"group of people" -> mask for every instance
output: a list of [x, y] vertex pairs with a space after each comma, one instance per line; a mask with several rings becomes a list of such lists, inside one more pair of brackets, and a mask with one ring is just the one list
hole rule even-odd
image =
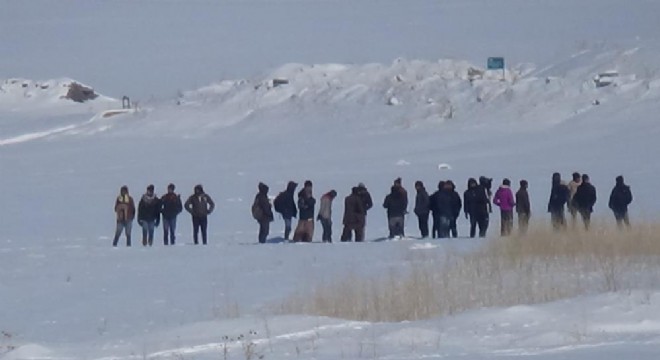
[[[174, 245], [176, 240], [176, 231], [177, 217], [184, 209], [192, 215], [194, 244], [198, 244], [198, 236], [201, 229], [202, 244], [207, 245], [207, 218], [214, 210], [215, 204], [210, 196], [204, 192], [202, 185], [195, 185], [193, 194], [182, 204], [180, 195], [175, 193], [175, 184], [168, 184], [167, 193], [159, 199], [154, 192], [154, 185], [149, 185], [138, 203], [137, 212], [138, 223], [142, 229], [142, 246], [152, 246], [155, 228], [159, 226], [162, 217], [164, 237], [164, 245]], [[136, 213], [135, 203], [130, 194], [127, 186], [122, 186], [119, 195], [116, 200], [114, 209], [116, 216], [116, 229], [112, 245], [116, 247], [123, 231], [125, 233], [127, 246], [131, 247], [131, 229]]]
[[[467, 188], [461, 198], [452, 180], [439, 181], [437, 190], [430, 194], [421, 180], [414, 183], [416, 194], [414, 208], [421, 237], [443, 238], [458, 237], [457, 223], [462, 211], [470, 224], [470, 237], [486, 237], [492, 205], [499, 207], [501, 223], [500, 236], [511, 236], [514, 226], [514, 210], [517, 215], [519, 233], [526, 234], [531, 216], [531, 207], [527, 180], [520, 180], [518, 189], [514, 195], [510, 180], [505, 178], [493, 195], [492, 188], [492, 179], [482, 176], [478, 179], [470, 178], [467, 182]], [[270, 230], [270, 223], [275, 220], [274, 213], [279, 213], [284, 222], [284, 240], [296, 242], [312, 242], [314, 235], [315, 221], [319, 221], [322, 227], [322, 242], [333, 242], [332, 229], [333, 225], [332, 206], [338, 192], [332, 189], [321, 196], [318, 213], [315, 217], [316, 200], [313, 195], [313, 183], [308, 179], [296, 194], [298, 184], [292, 180], [271, 202], [268, 185], [260, 182], [251, 209], [252, 216], [259, 224], [258, 243], [266, 243]], [[164, 245], [175, 245], [176, 218], [184, 209], [192, 215], [194, 244], [198, 244], [198, 235], [201, 230], [202, 244], [207, 245], [207, 216], [213, 212], [215, 205], [210, 196], [204, 192], [202, 185], [194, 186], [194, 192], [183, 204], [173, 184], [168, 184], [167, 193], [160, 198], [155, 195], [153, 185], [148, 186], [138, 205], [137, 218], [142, 230], [142, 245], [153, 246], [154, 229], [163, 221]], [[596, 190], [587, 174], [573, 173], [573, 179], [566, 185], [558, 172], [552, 175], [552, 184], [548, 207], [554, 229], [562, 230], [567, 228], [565, 209], [569, 211], [575, 226], [579, 214], [585, 228], [589, 229], [592, 211], [597, 199]], [[339, 241], [364, 241], [367, 213], [374, 206], [371, 195], [363, 183], [358, 183], [344, 199], [343, 228]], [[408, 213], [408, 192], [403, 186], [401, 178], [396, 178], [383, 202], [388, 221], [389, 238], [404, 237], [405, 218]], [[115, 203], [117, 224], [113, 246], [117, 246], [122, 230], [126, 235], [127, 246], [131, 245], [131, 228], [136, 212], [134, 202], [124, 185]], [[632, 193], [622, 176], [618, 176], [610, 195], [609, 204], [619, 227], [629, 226], [628, 207], [632, 201]], [[299, 219], [296, 228], [292, 227], [294, 218]], [[429, 232], [429, 219], [432, 225]]]

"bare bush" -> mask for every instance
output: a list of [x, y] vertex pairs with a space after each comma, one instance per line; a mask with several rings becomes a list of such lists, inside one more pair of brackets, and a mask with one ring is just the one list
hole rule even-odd
[[542, 303], [581, 295], [658, 286], [656, 279], [660, 273], [660, 225], [640, 225], [631, 230], [621, 231], [616, 228], [594, 224], [591, 231], [574, 231], [557, 233], [539, 225], [525, 236], [492, 239], [483, 248], [468, 254], [447, 254], [433, 257], [425, 256], [409, 256], [407, 265], [375, 278], [357, 277], [353, 274], [339, 281], [311, 286], [312, 290], [295, 294], [280, 304], [277, 311], [283, 313], [308, 314], [368, 321], [393, 321], [416, 320], [457, 313], [477, 308]]

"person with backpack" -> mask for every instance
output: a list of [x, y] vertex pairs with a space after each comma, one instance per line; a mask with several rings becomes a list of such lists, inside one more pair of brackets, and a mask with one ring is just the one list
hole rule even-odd
[[574, 202], [583, 221], [585, 229], [589, 230], [590, 227], [591, 215], [593, 211], [593, 207], [597, 200], [597, 193], [595, 187], [591, 184], [589, 176], [586, 174], [582, 174], [582, 183], [578, 188], [573, 199]]
[[360, 242], [364, 241], [364, 227], [366, 210], [364, 208], [364, 201], [360, 194], [361, 191], [359, 187], [353, 187], [350, 195], [345, 198], [344, 205], [343, 225], [344, 225], [341, 237], [341, 242], [346, 242], [351, 241], [352, 233], [355, 232], [355, 241]]
[[631, 227], [628, 214], [628, 207], [632, 202], [633, 196], [629, 186], [625, 184], [623, 176], [616, 176], [615, 185], [611, 192], [609, 200], [609, 207], [613, 212], [619, 229], [623, 229], [623, 223], [627, 228]]
[[337, 194], [336, 190], [332, 190], [322, 196], [320, 200], [320, 205], [319, 212], [317, 218], [321, 223], [323, 231], [322, 238], [323, 243], [332, 243], [332, 201], [336, 198]]
[[312, 242], [314, 231], [314, 213], [316, 201], [313, 196], [313, 189], [311, 180], [305, 181], [303, 189], [298, 194], [298, 206], [300, 213], [298, 224], [294, 232], [293, 241], [296, 242]]
[[389, 234], [389, 238], [392, 239], [396, 237], [404, 237], [405, 215], [407, 212], [407, 194], [403, 191], [401, 186], [393, 185], [391, 188], [391, 193], [384, 198], [383, 206], [387, 211]]
[[505, 237], [511, 234], [513, 227], [513, 210], [515, 206], [515, 202], [513, 193], [510, 187], [510, 180], [506, 178], [503, 181], [501, 186], [497, 190], [493, 199], [493, 203], [500, 208], [501, 220], [501, 236]]
[[142, 242], [143, 246], [152, 246], [155, 228], [159, 226], [161, 205], [160, 200], [154, 193], [154, 185], [149, 185], [146, 190], [146, 193], [142, 196], [138, 206], [138, 222], [142, 228]]
[[519, 189], [516, 193], [516, 211], [518, 216], [519, 232], [521, 235], [525, 235], [527, 232], [531, 215], [531, 208], [529, 196], [527, 189], [528, 189], [528, 184], [527, 180], [521, 180]]
[[292, 181], [289, 181], [285, 191], [279, 193], [274, 202], [275, 211], [281, 215], [284, 221], [285, 226], [284, 235], [284, 240], [288, 242], [292, 227], [292, 218], [297, 217], [297, 211], [296, 204], [294, 200], [294, 194], [298, 184]]
[[569, 199], [570, 193], [568, 187], [562, 182], [560, 173], [553, 173], [552, 178], [552, 185], [547, 209], [551, 216], [551, 222], [555, 231], [566, 229], [565, 206]]
[[258, 243], [265, 244], [269, 233], [269, 227], [274, 218], [270, 202], [268, 196], [269, 187], [261, 181], [258, 185], [258, 192], [255, 197], [251, 210], [253, 218], [259, 223]]
[[194, 192], [187, 200], [184, 205], [185, 210], [191, 214], [193, 226], [193, 236], [194, 244], [198, 246], [198, 236], [201, 229], [202, 241], [202, 245], [207, 245], [207, 237], [208, 217], [214, 210], [215, 204], [210, 196], [204, 192], [204, 190], [201, 184], [194, 186]]
[[122, 232], [125, 232], [126, 240], [126, 246], [131, 247], [131, 235], [132, 223], [134, 219], [136, 210], [133, 199], [129, 194], [128, 186], [121, 186], [120, 193], [116, 199], [114, 209], [116, 216], [116, 228], [113, 243], [113, 247], [117, 247], [118, 241]]
[[183, 207], [180, 195], [175, 193], [175, 185], [170, 183], [167, 188], [167, 192], [161, 199], [161, 209], [164, 238], [164, 245], [175, 245], [176, 221], [178, 215], [183, 211]]
[[489, 223], [489, 217], [490, 201], [487, 194], [487, 190], [483, 186], [478, 184], [475, 178], [470, 178], [468, 181], [468, 188], [464, 193], [464, 207], [465, 217], [470, 220], [470, 237], [474, 238], [476, 234], [476, 228], [479, 227], [479, 237], [485, 237], [486, 235]]
[[429, 195], [426, 190], [422, 181], [415, 181], [415, 188], [417, 192], [414, 211], [415, 215], [418, 217], [418, 221], [421, 237], [422, 238], [427, 238], [429, 235], [429, 226], [430, 200]]

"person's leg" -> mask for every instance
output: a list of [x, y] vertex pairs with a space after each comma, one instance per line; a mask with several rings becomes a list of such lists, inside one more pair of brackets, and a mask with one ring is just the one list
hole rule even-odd
[[200, 225], [201, 229], [202, 241], [203, 245], [207, 245], [207, 234], [208, 218], [206, 217], [204, 217], [200, 219]]
[[581, 217], [584, 225], [585, 230], [587, 230], [588, 232], [590, 225], [590, 213], [589, 211], [585, 209], [581, 209], [580, 212]]
[[329, 219], [324, 219], [322, 220], [323, 232], [323, 241], [331, 243], [332, 241], [332, 221]]
[[346, 225], [343, 226], [342, 234], [340, 240], [342, 242], [347, 242], [351, 240], [352, 230], [352, 229], [350, 226]]
[[388, 221], [389, 237], [390, 239], [394, 238], [395, 230], [394, 228], [396, 224], [395, 219], [396, 218], [391, 217], [387, 219], [389, 220]]
[[402, 237], [406, 236], [405, 235], [404, 230], [404, 217], [398, 217], [396, 223], [396, 235]]
[[474, 238], [476, 235], [476, 229], [478, 224], [477, 217], [474, 215], [469, 215], [470, 225], [470, 238]]
[[259, 227], [258, 242], [262, 244], [266, 243], [267, 238], [269, 229], [269, 222], [267, 221], [263, 221], [259, 222]]
[[524, 213], [520, 213], [518, 214], [519, 234], [524, 236], [527, 232], [529, 219], [529, 215]]
[[306, 230], [307, 228], [307, 234], [308, 238], [307, 242], [312, 242], [313, 240], [314, 233], [315, 229], [315, 224], [313, 220], [309, 220], [311, 221], [307, 221], [307, 225]]
[[292, 219], [290, 218], [285, 218], [284, 221], [285, 226], [284, 235], [284, 239], [288, 241], [292, 228]]
[[124, 224], [124, 229], [127, 243], [127, 247], [129, 247], [131, 246], [131, 242], [132, 224], [134, 222], [130, 221], [126, 221]]
[[152, 246], [153, 244], [153, 240], [155, 229], [155, 221], [149, 221], [148, 224], [148, 240], [149, 246]]
[[359, 225], [355, 227], [354, 228], [356, 242], [363, 242], [365, 237], [365, 228], [363, 225]]
[[488, 227], [489, 223], [489, 219], [488, 215], [480, 215], [478, 220], [479, 232], [479, 237], [484, 238], [482, 237], [486, 237]]
[[450, 233], [451, 237], [456, 238], [458, 237], [457, 224], [457, 217], [452, 217], [450, 220]]
[[170, 243], [171, 245], [175, 245], [176, 235], [176, 230], [177, 218], [175, 217], [171, 219], [170, 220], [169, 224], [170, 228]]
[[200, 220], [198, 217], [194, 216], [192, 217], [193, 227], [193, 240], [195, 245], [198, 245], [198, 236], [200, 228]]
[[423, 238], [427, 238], [429, 235], [429, 215], [430, 214], [426, 213], [418, 216], [419, 222], [419, 226], [422, 239]]
[[163, 241], [165, 246], [168, 246], [169, 244], [170, 221], [171, 220], [163, 218], [162, 220], [163, 230]]
[[631, 227], [628, 211], [625, 211], [623, 215], [623, 219], [624, 223], [628, 229]]
[[139, 221], [142, 231], [142, 242], [143, 246], [147, 246], [147, 237], [148, 233], [147, 222], [143, 220]]
[[120, 221], [117, 221], [116, 224], [115, 234], [113, 240], [113, 244], [112, 242], [113, 247], [116, 247], [118, 243], [119, 237], [120, 237], [122, 232], [124, 229], [124, 223]]

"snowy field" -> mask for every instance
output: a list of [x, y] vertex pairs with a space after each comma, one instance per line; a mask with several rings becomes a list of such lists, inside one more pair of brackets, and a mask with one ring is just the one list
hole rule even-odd
[[[491, 176], [498, 185], [504, 177], [529, 180], [533, 219], [544, 224], [551, 173], [587, 172], [598, 190], [597, 221], [611, 221], [607, 200], [616, 175], [624, 174], [636, 198], [630, 213], [634, 223], [658, 221], [657, 191], [660, 96], [660, 3], [653, 1], [483, 0], [457, 1], [300, 0], [186, 1], [167, 0], [99, 1], [0, 1], [0, 188], [5, 189], [0, 205], [0, 359], [441, 359], [518, 359], [657, 359], [660, 355], [660, 287], [648, 286], [533, 305], [479, 309], [446, 317], [398, 323], [357, 321], [300, 314], [283, 315], [273, 308], [293, 294], [313, 291], [311, 286], [359, 275], [369, 278], [407, 269], [412, 259], [470, 253], [488, 244], [492, 239], [376, 241], [387, 234], [385, 212], [380, 206], [393, 180], [401, 176], [412, 200], [414, 180], [423, 180], [430, 191], [440, 179], [453, 179], [462, 193], [468, 177]], [[335, 240], [340, 232], [344, 198], [358, 182], [365, 182], [374, 199], [364, 244], [281, 244], [282, 220], [271, 224], [271, 244], [256, 246], [257, 227], [249, 211], [259, 180], [268, 184], [273, 197], [291, 181], [312, 179], [316, 198], [333, 188], [340, 194], [334, 205]], [[177, 247], [162, 247], [159, 227], [154, 248], [110, 248], [114, 225], [113, 203], [121, 185], [127, 185], [136, 201], [151, 182], [161, 195], [172, 181], [185, 198], [199, 182], [218, 204], [209, 221], [210, 246], [193, 247], [189, 216], [180, 215]], [[62, 98], [71, 79], [93, 86], [101, 96], [82, 105]], [[506, 75], [484, 69], [488, 56], [506, 57]], [[137, 110], [119, 111], [123, 94], [137, 102]], [[417, 236], [414, 215], [407, 216], [407, 234]], [[489, 234], [495, 238], [500, 216], [493, 214]], [[465, 236], [468, 224], [461, 218], [458, 232]], [[139, 229], [134, 223], [133, 244], [139, 243]], [[274, 87], [275, 78], [289, 83]], [[314, 239], [320, 241], [319, 224]]]

